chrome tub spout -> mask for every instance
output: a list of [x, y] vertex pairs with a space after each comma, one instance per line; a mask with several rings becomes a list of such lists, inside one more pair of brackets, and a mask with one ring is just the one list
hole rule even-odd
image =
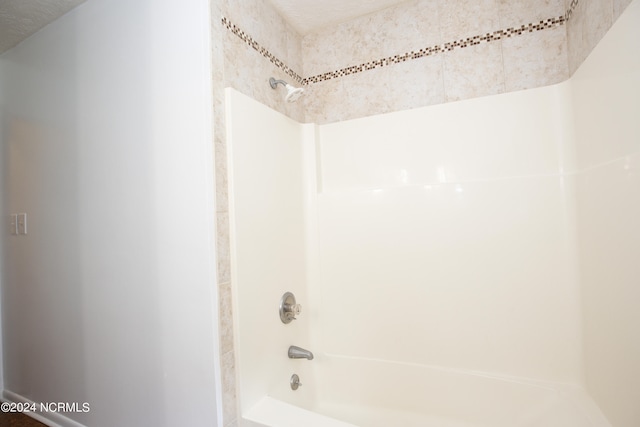
[[302, 348], [295, 346], [290, 346], [288, 350], [288, 357], [292, 359], [300, 359], [305, 358], [311, 361], [314, 357], [312, 352]]

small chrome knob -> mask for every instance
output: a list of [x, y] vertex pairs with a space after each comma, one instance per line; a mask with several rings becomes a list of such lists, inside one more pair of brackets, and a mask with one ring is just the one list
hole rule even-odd
[[297, 374], [293, 374], [291, 377], [290, 382], [291, 389], [295, 391], [296, 390], [303, 384], [300, 382], [299, 376]]

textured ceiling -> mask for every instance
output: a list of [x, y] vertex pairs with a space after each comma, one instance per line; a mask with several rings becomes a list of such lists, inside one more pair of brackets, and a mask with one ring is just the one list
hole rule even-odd
[[[408, 0], [269, 0], [291, 25], [302, 35], [318, 29], [392, 6]], [[0, 53], [10, 49], [43, 27], [87, 0], [0, 0]]]
[[86, 0], [0, 0], [0, 53], [1, 53], [13, 47], [48, 24], [66, 13], [73, 8], [84, 2]]
[[383, 9], [406, 1], [408, 0], [269, 0], [288, 22], [302, 35], [329, 25], [346, 21], [353, 18]]
[[[397, 4], [408, 0], [269, 0], [293, 27], [302, 35], [329, 25], [341, 22]], [[87, 0], [0, 0], [0, 53], [13, 47], [65, 13]], [[237, 1], [255, 1], [253, 0], [233, 0]]]

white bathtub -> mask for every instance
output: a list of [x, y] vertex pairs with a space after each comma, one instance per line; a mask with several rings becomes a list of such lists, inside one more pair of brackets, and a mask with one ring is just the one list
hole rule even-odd
[[267, 395], [242, 416], [242, 427], [433, 427], [611, 427], [599, 410], [579, 386], [498, 377], [470, 372], [375, 360], [323, 355], [317, 358], [316, 379], [306, 378], [305, 389], [314, 388], [314, 401], [302, 408]]

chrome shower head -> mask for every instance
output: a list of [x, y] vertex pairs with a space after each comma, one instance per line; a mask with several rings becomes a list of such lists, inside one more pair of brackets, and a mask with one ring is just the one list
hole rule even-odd
[[291, 103], [297, 101], [304, 92], [304, 89], [295, 87], [289, 84], [282, 80], [277, 80], [272, 77], [269, 81], [270, 85], [272, 89], [276, 89], [278, 84], [282, 84], [287, 90], [287, 93], [285, 97], [286, 101]]

